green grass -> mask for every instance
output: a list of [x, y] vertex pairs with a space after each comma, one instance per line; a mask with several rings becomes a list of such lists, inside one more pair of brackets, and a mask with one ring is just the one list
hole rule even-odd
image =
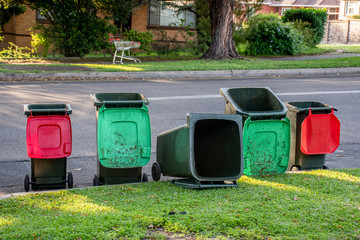
[[[321, 170], [271, 176], [257, 177], [252, 178], [244, 176], [238, 180], [239, 188], [199, 190], [184, 189], [166, 182], [156, 182], [127, 185], [108, 186], [69, 190], [20, 196], [0, 201], [0, 238], [5, 239], [141, 239], [147, 237], [151, 239], [167, 239], [166, 237], [175, 237], [186, 236], [192, 239], [198, 238], [237, 239], [360, 239], [360, 200], [359, 195], [360, 169], [345, 169], [343, 170]], [[178, 214], [169, 215], [170, 211]]]
[[244, 70], [267, 69], [288, 69], [311, 68], [323, 68], [346, 67], [360, 67], [360, 57], [354, 57], [350, 58], [327, 59], [294, 61], [281, 61], [271, 60], [251, 59], [246, 61], [242, 60], [222, 60], [218, 61], [210, 60], [191, 60], [177, 61], [155, 62], [145, 62], [140, 64], [128, 63], [123, 65], [103, 64], [78, 64], [78, 66], [87, 66], [103, 72], [122, 71], [195, 71], [218, 70]]
[[[138, 56], [142, 60], [142, 64], [137, 64], [131, 61], [124, 60], [124, 65], [117, 64], [113, 66], [111, 57], [98, 57], [99, 54], [82, 59], [78, 58], [46, 60], [39, 59], [27, 60], [9, 60], [9, 62], [3, 62], [0, 66], [0, 73], [37, 73], [40, 71], [10, 71], [3, 68], [8, 64], [24, 64], [36, 66], [39, 65], [43, 66], [47, 64], [62, 66], [85, 66], [93, 68], [95, 71], [104, 72], [144, 71], [197, 71], [220, 70], [246, 70], [269, 69], [288, 69], [311, 68], [333, 68], [356, 67], [360, 67], [360, 57], [324, 59], [295, 61], [280, 61], [275, 58], [268, 60], [261, 58], [250, 57], [245, 60], [238, 60], [234, 59], [230, 60], [207, 60], [199, 59], [199, 56], [184, 55], [180, 56], [173, 55], [169, 56]], [[305, 55], [323, 54], [321, 53], [329, 52], [360, 53], [360, 45], [334, 45], [322, 44], [307, 51]], [[244, 45], [238, 45], [239, 50], [244, 49]]]
[[346, 53], [360, 53], [360, 45], [358, 44], [354, 45], [350, 45], [334, 44], [321, 44], [317, 46], [317, 48], [326, 50], [330, 52], [334, 51]]
[[[133, 72], [140, 71], [196, 71], [219, 70], [245, 70], [268, 69], [288, 69], [311, 68], [331, 68], [354, 67], [360, 67], [360, 57], [352, 57], [350, 58], [322, 59], [314, 60], [290, 61], [266, 60], [259, 59], [237, 60], [221, 60], [217, 61], [211, 60], [191, 60], [169, 61], [144, 62], [140, 64], [128, 62], [122, 65], [118, 64], [115, 65], [111, 64], [85, 63], [81, 64], [80, 63], [68, 64], [54, 64], [52, 65], [65, 66], [81, 66], [90, 67], [99, 72], [125, 72], [129, 71]], [[26, 72], [35, 73], [40, 71], [11, 71], [4, 69], [0, 69], [0, 72], [6, 73], [7, 72], [17, 72], [22, 73]], [[33, 64], [33, 66], [37, 66], [40, 64]]]
[[[298, 55], [313, 55], [329, 53], [334, 53], [336, 52], [340, 54], [341, 53], [360, 53], [360, 45], [358, 44], [353, 45], [337, 44], [320, 44], [316, 46], [317, 47], [307, 49], [300, 54]], [[246, 44], [238, 44], [237, 46], [237, 50], [241, 55], [246, 56], [245, 54]], [[270, 57], [272, 56], [267, 56]]]

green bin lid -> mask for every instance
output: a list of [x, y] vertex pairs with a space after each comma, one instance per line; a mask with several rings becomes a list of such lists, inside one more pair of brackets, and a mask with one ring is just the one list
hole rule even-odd
[[249, 119], [245, 121], [243, 132], [244, 169], [244, 174], [248, 176], [255, 175], [280, 174], [285, 172], [288, 167], [290, 148], [290, 122], [288, 118], [283, 119], [285, 120], [263, 120], [253, 121]]
[[139, 108], [106, 108], [104, 104], [99, 110], [97, 132], [98, 157], [101, 164], [102, 165], [107, 168], [134, 168], [144, 166], [149, 162], [151, 154], [151, 135], [149, 114], [146, 106]]

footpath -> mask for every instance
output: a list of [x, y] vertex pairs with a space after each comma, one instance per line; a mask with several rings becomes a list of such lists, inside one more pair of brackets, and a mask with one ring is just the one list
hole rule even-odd
[[[295, 69], [276, 69], [254, 70], [227, 70], [205, 71], [159, 71], [137, 72], [97, 72], [90, 67], [64, 66], [49, 65], [43, 66], [19, 66], [3, 65], [5, 69], [16, 71], [20, 71], [39, 70], [43, 73], [0, 73], [0, 81], [4, 82], [23, 81], [34, 81], [87, 80], [123, 80], [170, 79], [178, 80], [193, 79], [207, 79], [211, 78], [215, 79], [234, 78], [282, 77], [323, 76], [350, 75], [360, 75], [360, 67], [338, 68], [317, 68]], [[320, 59], [339, 58], [360, 56], [360, 54], [324, 54], [320, 55], [295, 57], [265, 58], [269, 60], [284, 61], [294, 61], [316, 59]], [[53, 72], [55, 71], [62, 71], [60, 72]]]

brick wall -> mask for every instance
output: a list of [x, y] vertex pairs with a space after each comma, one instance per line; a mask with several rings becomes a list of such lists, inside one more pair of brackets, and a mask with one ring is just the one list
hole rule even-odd
[[137, 31], [138, 31], [142, 32], [147, 31], [147, 25], [148, 19], [147, 21], [148, 15], [147, 17], [148, 11], [148, 6], [146, 5], [144, 5], [134, 9], [131, 19], [131, 28]]
[[360, 42], [360, 20], [357, 20], [353, 19], [355, 20], [346, 20], [328, 21], [325, 28], [325, 35], [321, 43], [325, 43], [352, 44], [359, 44]]
[[5, 24], [4, 29], [5, 30], [4, 35], [4, 40], [0, 45], [0, 49], [6, 48], [9, 46], [8, 42], [12, 42], [17, 45], [21, 47], [31, 47], [31, 43], [30, 28], [36, 25], [36, 11], [31, 10], [27, 9], [25, 13], [17, 16], [13, 16], [7, 24]]
[[275, 7], [267, 5], [263, 5], [261, 10], [257, 13], [267, 14], [272, 13], [278, 13], [280, 16], [280, 9], [279, 7]]

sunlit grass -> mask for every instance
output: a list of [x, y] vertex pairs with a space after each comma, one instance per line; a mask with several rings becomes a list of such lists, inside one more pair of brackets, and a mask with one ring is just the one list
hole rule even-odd
[[[295, 61], [280, 61], [275, 59], [271, 60], [267, 60], [256, 58], [252, 58], [244, 60], [235, 59], [219, 60], [206, 60], [202, 59], [171, 61], [158, 61], [138, 63], [127, 62], [123, 64], [113, 64], [110, 62], [107, 64], [89, 63], [57, 64], [53, 64], [53, 66], [79, 66], [92, 68], [94, 71], [101, 72], [139, 72], [144, 71], [148, 72], [157, 71], [206, 71], [229, 70], [250, 70], [283, 69], [329, 68], [360, 67], [360, 57], [351, 57], [347, 58], [342, 58], [322, 59]], [[23, 73], [26, 72], [40, 72], [28, 70], [26, 71], [11, 71], [0, 68], [0, 72], [13, 72], [11, 73], [19, 72]], [[30, 64], [27, 66], [40, 66], [37, 64]]]
[[335, 51], [347, 53], [360, 53], [360, 44], [353, 44], [349, 45], [343, 44], [321, 44], [317, 46], [317, 48], [326, 50], [331, 51]]
[[166, 239], [170, 236], [185, 237], [189, 239], [205, 239], [209, 238], [228, 239], [360, 239], [360, 210], [359, 187], [360, 169], [346, 169], [344, 170], [320, 170], [270, 176], [241, 177], [238, 182], [239, 188], [209, 189], [200, 191], [180, 188], [168, 182], [155, 182], [126, 185], [115, 185], [26, 195], [0, 201], [0, 238], [7, 239], [19, 238], [24, 239], [143, 239], [147, 237], [155, 239]]
[[120, 65], [122, 64], [70, 64], [73, 66], [83, 66], [93, 68], [99, 71], [105, 72], [128, 71], [132, 72], [133, 71], [144, 71], [144, 66], [148, 66], [145, 64], [126, 64]]
[[49, 194], [44, 194], [42, 198], [32, 202], [30, 204], [32, 207], [37, 208], [44, 210], [60, 211], [72, 213], [77, 213], [88, 214], [106, 212], [112, 212], [113, 208], [93, 203], [92, 200], [85, 196], [79, 195], [69, 195], [64, 193], [64, 191], [60, 191]]
[[308, 192], [308, 189], [306, 189], [289, 185], [283, 184], [281, 183], [271, 182], [259, 179], [252, 178], [244, 176], [238, 181], [241, 182], [262, 186], [274, 188], [275, 189], [292, 191], [297, 192]]
[[0, 217], [0, 228], [6, 226], [13, 224], [15, 221], [16, 220], [10, 219], [7, 218], [9, 217]]
[[307, 60], [299, 61], [288, 61], [266, 60], [259, 59], [237, 60], [195, 60], [189, 61], [149, 62], [138, 64], [129, 63], [122, 65], [116, 65], [106, 64], [102, 65], [94, 64], [77, 64], [77, 66], [86, 66], [102, 72], [111, 71], [185, 71], [203, 71], [214, 70], [212, 71], [221, 70], [245, 70], [268, 69], [290, 69], [311, 68], [356, 67], [360, 67], [360, 57], [352, 57], [350, 58], [326, 59]]
[[307, 172], [298, 172], [301, 174], [312, 175], [321, 177], [325, 177], [332, 178], [345, 181], [353, 182], [359, 184], [360, 184], [360, 177], [353, 176], [353, 175], [342, 172], [326, 171], [311, 171]]

